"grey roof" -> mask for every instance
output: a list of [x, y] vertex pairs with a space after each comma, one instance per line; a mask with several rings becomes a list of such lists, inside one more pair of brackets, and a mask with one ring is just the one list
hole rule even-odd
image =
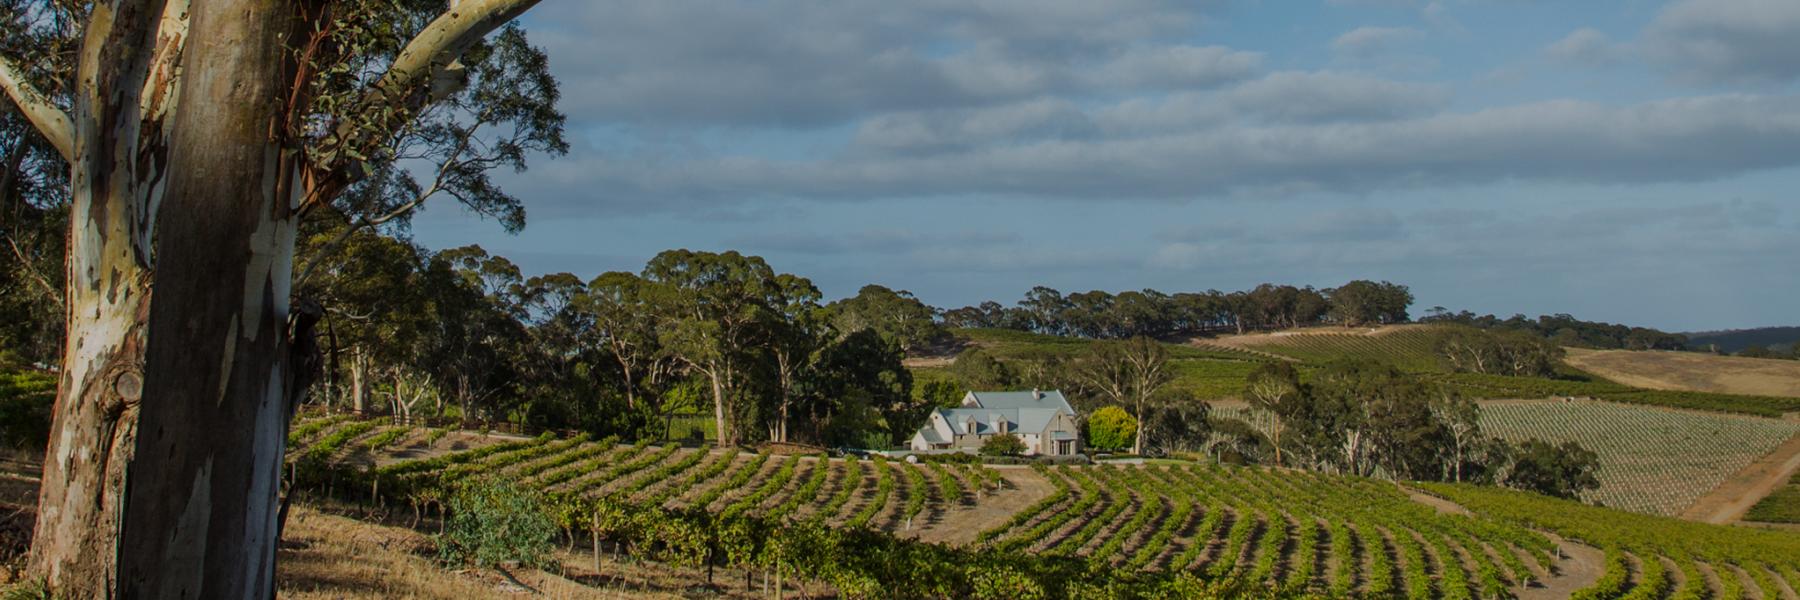
[[[1055, 408], [1021, 408], [999, 409], [983, 407], [983, 408], [938, 409], [956, 433], [994, 434], [1003, 432], [997, 430], [995, 425], [999, 418], [1003, 418], [1007, 423], [1008, 432], [1037, 433], [1043, 431], [1060, 411]], [[972, 432], [968, 431], [967, 422], [972, 417], [976, 422], [976, 430]]]
[[947, 443], [938, 434], [935, 428], [928, 425], [919, 429], [919, 434], [927, 444], [940, 444]]
[[1060, 391], [1056, 390], [1043, 391], [969, 392], [979, 407], [989, 409], [1060, 409], [1073, 414], [1073, 408]]
[[1052, 439], [1060, 441], [1063, 440], [1072, 440], [1076, 439], [1073, 433], [1062, 431], [1053, 432]]

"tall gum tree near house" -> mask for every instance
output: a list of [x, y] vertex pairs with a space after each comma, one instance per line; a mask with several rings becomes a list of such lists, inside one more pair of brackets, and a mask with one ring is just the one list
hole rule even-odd
[[[516, 29], [486, 49], [487, 69], [457, 62], [493, 32], [534, 5], [537, 0], [453, 0], [451, 7], [411, 1], [109, 0], [90, 5], [47, 1], [1, 16], [15, 20], [57, 13], [81, 41], [73, 72], [52, 74], [53, 84], [15, 57], [0, 53], [0, 88], [70, 166], [71, 213], [66, 286], [68, 332], [28, 574], [42, 580], [56, 597], [241, 597], [273, 595], [279, 467], [288, 420], [308, 380], [311, 311], [290, 311], [294, 241], [300, 217], [322, 207], [355, 213], [363, 226], [379, 226], [440, 191], [505, 220], [510, 198], [497, 193], [481, 174], [496, 165], [521, 168], [527, 151], [561, 151], [561, 116], [541, 103], [485, 102], [481, 90], [533, 88], [553, 104], [555, 85]], [[412, 157], [438, 166], [438, 178], [425, 187], [390, 166]], [[417, 31], [403, 46], [369, 32], [371, 23]], [[478, 123], [502, 121], [510, 132], [474, 145]], [[455, 108], [486, 108], [471, 118]], [[504, 81], [518, 72], [536, 80]]]

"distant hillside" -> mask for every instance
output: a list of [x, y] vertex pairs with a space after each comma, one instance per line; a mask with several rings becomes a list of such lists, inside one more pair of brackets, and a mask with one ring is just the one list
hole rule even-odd
[[1751, 329], [1687, 333], [1689, 349], [1703, 350], [1715, 344], [1720, 353], [1734, 353], [1754, 345], [1786, 348], [1800, 341], [1800, 327], [1767, 327]]

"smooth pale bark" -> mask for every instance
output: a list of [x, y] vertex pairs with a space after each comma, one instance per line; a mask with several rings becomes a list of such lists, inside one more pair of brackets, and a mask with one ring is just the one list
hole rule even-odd
[[[186, 3], [120, 2], [95, 4], [79, 59], [80, 76], [67, 123], [71, 169], [71, 222], [67, 266], [68, 335], [40, 491], [29, 571], [65, 598], [110, 597], [118, 578], [119, 533], [127, 470], [136, 449], [139, 407], [145, 384], [145, 350], [153, 259], [148, 246], [168, 164], [164, 122], [176, 104], [169, 66], [180, 59]], [[56, 140], [54, 125], [44, 133]], [[164, 9], [179, 13], [165, 19]]]
[[[30, 88], [17, 67], [0, 59], [0, 88], [71, 162], [71, 208], [67, 279], [68, 331], [27, 576], [42, 580], [57, 598], [272, 596], [278, 476], [288, 418], [315, 358], [307, 330], [320, 312], [314, 304], [289, 310], [302, 152], [284, 143], [283, 105], [295, 76], [286, 50], [288, 38], [311, 24], [295, 23], [295, 4], [273, 0], [178, 0], [114, 0], [95, 3], [85, 24], [70, 112], [63, 113]], [[425, 56], [440, 66], [537, 0], [462, 0], [410, 44], [401, 66]], [[391, 72], [367, 97], [391, 99], [430, 72], [408, 66]], [[313, 203], [330, 201], [329, 193], [310, 196]]]

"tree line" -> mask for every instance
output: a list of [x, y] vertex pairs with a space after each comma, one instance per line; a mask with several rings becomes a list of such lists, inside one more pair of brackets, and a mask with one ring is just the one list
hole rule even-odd
[[1406, 322], [1413, 297], [1408, 286], [1386, 282], [1355, 280], [1336, 288], [1319, 289], [1266, 283], [1246, 291], [1224, 292], [1218, 291], [1165, 293], [1152, 289], [1114, 293], [1098, 290], [1066, 294], [1045, 286], [1034, 287], [1011, 307], [992, 301], [942, 311], [942, 324], [956, 328], [1002, 328], [1053, 335], [1103, 339], [1125, 339], [1138, 336], [1158, 337], [1224, 331], [1245, 332], [1258, 329], [1289, 328], [1324, 324], [1363, 326]]
[[[870, 285], [852, 297], [827, 304], [809, 279], [773, 270], [762, 258], [733, 252], [666, 251], [649, 260], [641, 272], [608, 272], [587, 280], [565, 272], [526, 277], [512, 261], [474, 246], [431, 252], [398, 238], [363, 230], [348, 235], [302, 284], [301, 292], [327, 307], [322, 327], [325, 365], [314, 399], [341, 408], [416, 416], [457, 416], [636, 438], [662, 435], [664, 418], [674, 415], [710, 415], [719, 444], [766, 440], [838, 445], [888, 445], [914, 429], [925, 413], [913, 398], [911, 373], [900, 364], [907, 349], [937, 336], [931, 309], [906, 292]], [[340, 236], [340, 231], [321, 227], [301, 243], [302, 257]]]
[[1504, 320], [1492, 314], [1478, 315], [1469, 311], [1452, 312], [1442, 306], [1434, 306], [1418, 321], [1426, 323], [1454, 323], [1487, 330], [1521, 332], [1549, 340], [1553, 345], [1600, 349], [1655, 350], [1687, 350], [1687, 339], [1684, 335], [1665, 332], [1656, 329], [1582, 320], [1567, 314], [1543, 315], [1533, 319], [1518, 313]]

